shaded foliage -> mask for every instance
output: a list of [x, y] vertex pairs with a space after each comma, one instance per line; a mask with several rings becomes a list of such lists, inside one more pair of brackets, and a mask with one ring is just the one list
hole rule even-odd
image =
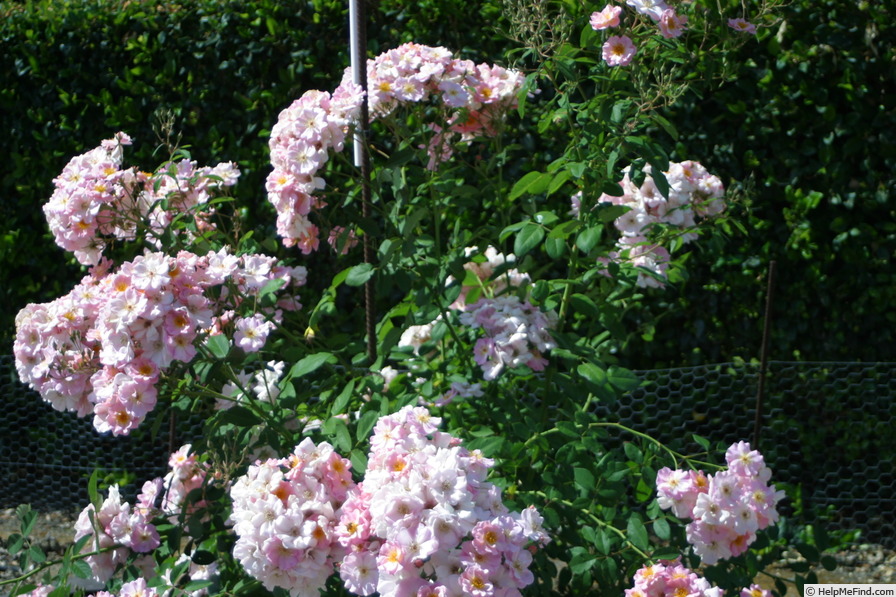
[[708, 167], [738, 182], [729, 185], [742, 197], [735, 209], [747, 230], [713, 246], [704, 245], [702, 255], [688, 263], [692, 281], [681, 285], [681, 296], [651, 305], [653, 313], [664, 313], [652, 343], [637, 341], [630, 352], [637, 366], [708, 362], [759, 356], [768, 261], [777, 260], [771, 356], [778, 359], [896, 360], [894, 337], [896, 278], [891, 262], [896, 248], [896, 214], [892, 194], [896, 145], [888, 133], [896, 124], [896, 89], [892, 76], [896, 38], [892, 10], [878, 4], [827, 0], [820, 2], [794, 2], [782, 10], [779, 22], [731, 57], [752, 66], [711, 93], [679, 103], [665, 114], [682, 132], [677, 152], [701, 156]]

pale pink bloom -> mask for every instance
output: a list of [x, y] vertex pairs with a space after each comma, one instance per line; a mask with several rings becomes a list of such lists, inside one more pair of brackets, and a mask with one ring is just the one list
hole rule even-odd
[[622, 7], [611, 5], [606, 5], [601, 11], [592, 13], [590, 20], [591, 27], [595, 30], [602, 30], [619, 26], [620, 22], [620, 15], [622, 11]]
[[661, 34], [664, 38], [676, 38], [681, 36], [684, 32], [687, 21], [687, 15], [677, 15], [673, 9], [667, 9], [662, 14], [659, 23]]
[[339, 574], [348, 590], [355, 594], [363, 596], [370, 595], [376, 591], [379, 575], [375, 555], [367, 551], [352, 551], [340, 562]]
[[261, 314], [255, 314], [249, 317], [240, 318], [236, 321], [234, 339], [235, 344], [248, 353], [259, 351], [265, 344], [268, 336], [273, 329], [274, 325]]
[[605, 62], [610, 66], [625, 66], [629, 64], [636, 52], [636, 48], [628, 36], [611, 36], [605, 43], [602, 48], [602, 55]]
[[756, 29], [755, 25], [747, 21], [743, 18], [734, 18], [728, 20], [728, 26], [736, 31], [743, 33], [756, 35]]
[[764, 466], [764, 459], [758, 451], [751, 448], [749, 443], [741, 441], [730, 446], [726, 452], [726, 460], [730, 470], [736, 474], [744, 476], [756, 476]]
[[669, 8], [667, 4], [662, 0], [626, 0], [626, 3], [637, 10], [640, 14], [644, 14], [656, 22], [660, 20], [663, 12]]
[[119, 597], [156, 597], [158, 594], [155, 589], [147, 586], [146, 579], [141, 578], [123, 584], [119, 593]]
[[772, 597], [771, 591], [764, 589], [760, 586], [756, 584], [752, 584], [750, 587], [742, 589], [740, 593], [740, 597]]

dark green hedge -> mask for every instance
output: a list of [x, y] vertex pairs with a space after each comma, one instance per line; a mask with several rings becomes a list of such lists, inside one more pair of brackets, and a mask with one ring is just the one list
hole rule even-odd
[[746, 235], [735, 234], [720, 246], [701, 245], [689, 261], [690, 280], [666, 303], [654, 304], [652, 311], [664, 313], [653, 343], [634, 345], [629, 353], [647, 368], [656, 364], [703, 363], [759, 356], [768, 262], [777, 260], [770, 357], [781, 360], [828, 360], [896, 361], [896, 167], [896, 49], [896, 7], [888, 3], [845, 0], [798, 0], [781, 9], [779, 24], [731, 57], [747, 65], [737, 80], [728, 81], [710, 95], [691, 99], [666, 114], [682, 133], [677, 157], [699, 159], [741, 195], [732, 210], [747, 229]]
[[[687, 98], [665, 114], [681, 132], [675, 159], [698, 159], [729, 182], [740, 198], [732, 210], [748, 230], [717, 243], [702, 243], [689, 262], [690, 280], [675, 290], [646, 298], [642, 317], [630, 323], [649, 340], [637, 340], [627, 352], [627, 362], [636, 368], [759, 356], [766, 266], [773, 258], [779, 263], [771, 354], [774, 358], [896, 360], [896, 215], [893, 200], [896, 116], [896, 85], [893, 78], [896, 41], [893, 8], [882, 3], [847, 0], [797, 0], [780, 10], [781, 22], [731, 57], [747, 65], [740, 77], [699, 98]], [[0, 164], [0, 340], [9, 346], [14, 314], [28, 301], [49, 301], [66, 291], [81, 273], [49, 237], [40, 207], [52, 191], [52, 181], [69, 158], [122, 129], [137, 140], [128, 157], [148, 169], [160, 161], [151, 124], [156, 110], [169, 108], [177, 117], [177, 128], [200, 164], [234, 159], [245, 173], [235, 192], [264, 215], [253, 222], [270, 222], [263, 193], [267, 159], [266, 133], [280, 110], [307, 88], [332, 89], [347, 64], [347, 3], [335, 0], [283, 3], [270, 0], [112, 3], [100, 0], [74, 0], [35, 7], [0, 1], [0, 150], [6, 158]], [[372, 54], [410, 40], [457, 49], [473, 60], [499, 60], [504, 49], [499, 0], [426, 0], [418, 2], [383, 0], [370, 6], [369, 47]], [[662, 315], [654, 331], [648, 323]]]

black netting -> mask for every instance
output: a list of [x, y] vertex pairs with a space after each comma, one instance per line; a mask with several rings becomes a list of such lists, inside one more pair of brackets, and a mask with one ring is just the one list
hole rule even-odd
[[804, 523], [820, 523], [833, 530], [860, 530], [862, 540], [896, 547], [896, 445], [892, 437], [896, 413], [896, 363], [833, 363], [771, 362], [768, 367], [762, 411], [758, 421], [759, 445], [755, 441], [759, 365], [742, 363], [635, 372], [644, 383], [643, 387], [611, 404], [598, 404], [598, 415], [650, 435], [685, 452], [694, 454], [702, 448], [691, 438], [695, 434], [724, 445], [747, 440], [762, 451], [777, 483], [799, 487], [798, 499], [783, 503], [782, 511]]
[[78, 418], [72, 413], [56, 411], [35, 392], [18, 382], [12, 356], [1, 356], [0, 364], [0, 392], [4, 405], [0, 421], [0, 508], [13, 507], [21, 503], [29, 503], [36, 509], [80, 509], [89, 502], [87, 491], [88, 480], [95, 469], [99, 469], [101, 478], [106, 484], [122, 483], [122, 495], [132, 499], [145, 481], [165, 474], [172, 446], [169, 420], [154, 420], [151, 414], [141, 427], [125, 438], [99, 434], [93, 429], [92, 418]]
[[[765, 399], [759, 422], [759, 446], [774, 474], [774, 482], [800, 487], [799, 500], [786, 502], [781, 510], [804, 523], [821, 522], [830, 529], [861, 530], [863, 540], [896, 547], [896, 445], [891, 438], [896, 416], [896, 363], [818, 363], [772, 362], [767, 371]], [[112, 480], [132, 480], [131, 492], [146, 480], [166, 473], [169, 451], [181, 445], [170, 436], [170, 421], [148, 422], [130, 436], [119, 438], [98, 436], [89, 419], [77, 419], [73, 414], [57, 412], [16, 380], [12, 356], [0, 357], [0, 393], [6, 406], [0, 418], [0, 507], [5, 508], [28, 502], [38, 509], [82, 507], [87, 502], [86, 481], [97, 466]], [[689, 454], [701, 450], [692, 439], [693, 433], [724, 445], [742, 440], [754, 443], [759, 367], [754, 364], [730, 364], [635, 372], [645, 385], [613, 403], [595, 406], [601, 417], [646, 433]]]

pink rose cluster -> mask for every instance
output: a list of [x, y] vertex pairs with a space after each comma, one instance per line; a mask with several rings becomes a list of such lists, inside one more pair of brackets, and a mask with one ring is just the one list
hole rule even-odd
[[[494, 121], [505, 111], [514, 106], [523, 78], [520, 73], [502, 68], [453, 58], [447, 49], [408, 43], [368, 61], [367, 68], [370, 109], [373, 119], [386, 116], [400, 105], [435, 99], [450, 112], [446, 131], [434, 124], [435, 137], [429, 147], [431, 168], [450, 157], [452, 140], [457, 137], [464, 141], [495, 133]], [[319, 229], [308, 219], [311, 211], [326, 205], [316, 194], [326, 186], [319, 172], [330, 158], [330, 152], [342, 152], [349, 128], [357, 120], [363, 96], [362, 88], [352, 82], [351, 73], [347, 70], [341, 83], [332, 94], [315, 90], [307, 92], [281, 113], [272, 131], [270, 142], [272, 171], [267, 180], [268, 198], [278, 213], [277, 230], [286, 246], [298, 246], [305, 255], [319, 247]]]
[[[163, 515], [176, 524], [181, 518], [187, 494], [204, 486], [206, 482], [207, 466], [198, 460], [188, 443], [172, 454], [169, 460], [170, 471], [165, 477], [146, 482], [133, 507], [122, 499], [117, 485], [111, 488], [98, 512], [92, 503], [82, 511], [75, 525], [75, 541], [87, 536], [91, 538], [83, 548], [82, 553], [103, 550], [100, 554], [86, 556], [85, 560], [91, 568], [92, 576], [86, 579], [71, 579], [77, 586], [89, 590], [96, 590], [104, 586], [122, 566], [127, 565], [134, 554], [140, 554], [132, 562], [142, 574], [140, 579], [123, 584], [118, 597], [150, 597], [159, 594], [155, 589], [147, 586], [146, 580], [154, 578], [158, 573], [156, 563], [149, 553], [160, 546], [160, 535], [151, 520]], [[206, 566], [197, 565], [191, 562], [187, 574], [191, 580], [210, 580], [217, 576], [217, 566], [214, 562]], [[169, 596], [173, 594], [168, 570], [164, 574], [169, 588], [160, 594]], [[193, 597], [208, 595], [205, 589], [188, 593]], [[115, 597], [111, 592], [98, 591], [96, 596]], [[190, 511], [204, 507], [204, 502], [193, 503]], [[42, 596], [44, 587], [39, 587], [40, 591], [33, 593], [34, 597]], [[188, 556], [182, 555], [178, 563], [189, 560]]]
[[468, 306], [460, 316], [461, 322], [472, 329], [482, 329], [486, 336], [478, 339], [474, 347], [474, 360], [482, 367], [484, 380], [495, 380], [505, 368], [513, 368], [525, 365], [534, 371], [542, 371], [547, 364], [547, 360], [543, 355], [556, 346], [550, 331], [556, 326], [557, 316], [552, 312], [546, 312], [515, 295], [507, 294], [492, 298], [483, 298]]
[[203, 508], [206, 504], [202, 501], [187, 506], [186, 499], [190, 492], [204, 487], [208, 473], [208, 467], [206, 463], [200, 462], [196, 454], [191, 452], [192, 444], [186, 444], [170, 455], [169, 464], [170, 471], [164, 478], [151, 481], [144, 484], [141, 498], [149, 503], [155, 503], [157, 496], [161, 493], [160, 509], [163, 514], [167, 515], [172, 522], [176, 522], [186, 507], [191, 511]]
[[[651, 230], [657, 226], [670, 227], [681, 230], [679, 237], [685, 244], [694, 240], [698, 237], [694, 231], [699, 219], [709, 219], [722, 213], [725, 208], [723, 184], [718, 177], [710, 173], [699, 162], [686, 161], [670, 164], [669, 170], [663, 173], [669, 187], [668, 198], [662, 195], [650, 173], [650, 165], [645, 166], [646, 175], [640, 187], [633, 182], [627, 168], [620, 184], [624, 195], [617, 197], [604, 194], [597, 201], [627, 207], [627, 211], [615, 220], [614, 225], [621, 234], [616, 250], [609, 258], [616, 261], [627, 261], [636, 267], [646, 270], [651, 273], [639, 273], [637, 283], [640, 287], [662, 287], [670, 258], [668, 250], [650, 239]], [[581, 195], [572, 198], [574, 216], [579, 214]]]
[[625, 597], [677, 597], [681, 596], [698, 597], [722, 597], [724, 591], [720, 588], [712, 585], [705, 579], [676, 561], [663, 561], [641, 568], [635, 573], [633, 587], [625, 590]]
[[375, 426], [365, 479], [350, 491], [341, 511], [335, 536], [347, 553], [338, 570], [348, 590], [359, 595], [378, 593], [384, 597], [411, 596], [513, 596], [534, 580], [529, 568], [533, 549], [549, 540], [541, 525], [542, 519], [534, 508], [512, 513], [503, 504], [500, 488], [486, 481], [486, 475], [493, 462], [478, 452], [463, 448], [459, 439], [438, 430], [440, 419], [432, 417], [426, 408], [409, 406], [394, 414], [380, 419]]
[[[516, 261], [516, 256], [511, 253], [506, 255], [498, 251], [493, 246], [488, 246], [482, 253], [477, 247], [467, 247], [464, 251], [466, 257], [470, 259], [463, 267], [467, 274], [461, 285], [461, 291], [458, 297], [451, 306], [452, 309], [464, 310], [468, 302], [475, 302], [484, 294], [488, 296], [496, 296], [508, 289], [524, 287], [531, 283], [531, 279], [528, 274], [521, 272], [512, 266]], [[448, 277], [447, 284], [454, 283], [453, 277]]]
[[[530, 276], [509, 266], [517, 260], [514, 254], [504, 255], [490, 246], [478, 257], [479, 249], [471, 247], [464, 250], [467, 257], [477, 256], [463, 266], [468, 273], [463, 281], [460, 294], [450, 307], [460, 312], [460, 322], [473, 330], [481, 329], [485, 335], [478, 339], [474, 347], [474, 358], [483, 370], [484, 380], [495, 380], [506, 367], [513, 368], [524, 365], [535, 371], [543, 370], [548, 361], [542, 356], [556, 345], [549, 332], [556, 326], [557, 316], [552, 312], [545, 312], [515, 294], [505, 293], [508, 289], [527, 287], [531, 282]], [[437, 320], [428, 324], [409, 327], [399, 340], [399, 346], [412, 346], [417, 354], [421, 345], [430, 340], [430, 333]]]
[[[683, 35], [687, 28], [688, 19], [686, 15], [679, 14], [663, 0], [626, 0], [626, 4], [639, 14], [647, 17], [656, 24], [662, 37], [668, 39], [677, 38]], [[629, 35], [614, 35], [607, 38], [602, 47], [602, 57], [609, 66], [627, 66], [638, 51]], [[615, 28], [620, 26], [623, 7], [609, 3], [600, 11], [594, 11], [590, 17], [590, 26], [595, 30], [600, 31]], [[742, 18], [728, 19], [728, 26], [737, 32], [755, 34], [756, 26]]]
[[707, 475], [700, 471], [661, 469], [657, 474], [658, 503], [662, 509], [670, 509], [677, 517], [692, 520], [686, 527], [687, 539], [704, 563], [711, 565], [719, 560], [737, 556], [745, 552], [756, 537], [756, 532], [773, 524], [778, 520], [776, 505], [783, 496], [783, 491], [778, 491], [768, 484], [771, 474], [761, 454], [744, 441], [730, 446], [726, 453], [727, 469], [712, 475]]
[[[633, 587], [625, 590], [625, 597], [722, 597], [724, 592], [721, 588], [711, 585], [709, 581], [687, 568], [677, 561], [661, 561], [655, 564], [641, 568], [635, 573]], [[771, 592], [753, 584], [748, 588], [744, 588], [740, 593], [740, 597], [772, 597]]]
[[314, 195], [326, 185], [324, 179], [318, 176], [318, 171], [328, 162], [330, 152], [342, 152], [350, 124], [357, 119], [363, 95], [362, 89], [353, 83], [348, 72], [334, 94], [313, 90], [307, 92], [280, 113], [278, 121], [273, 127], [269, 144], [273, 169], [267, 179], [266, 187], [269, 199], [278, 213], [276, 225], [278, 234], [283, 237], [285, 246], [298, 246], [305, 255], [317, 249], [319, 242], [319, 230], [308, 217], [312, 210], [323, 207], [325, 203]]
[[[94, 425], [99, 431], [125, 435], [140, 424], [157, 403], [156, 385], [167, 368], [175, 362], [189, 363], [197, 353], [197, 346], [207, 335], [233, 333], [234, 340], [247, 352], [259, 349], [284, 311], [300, 308], [291, 288], [305, 284], [306, 270], [279, 266], [273, 258], [262, 255], [233, 256], [223, 249], [201, 257], [183, 250], [175, 257], [149, 252], [111, 271], [109, 262], [102, 262], [68, 294], [47, 304], [30, 304], [19, 312], [14, 350], [18, 375], [56, 409], [74, 411], [80, 416], [94, 414]], [[256, 299], [267, 284], [273, 281], [283, 281], [282, 295], [274, 307], [259, 309]], [[253, 312], [243, 317], [237, 313], [249, 309]]]
[[234, 547], [234, 556], [251, 576], [260, 581], [269, 591], [280, 586], [294, 595], [317, 594], [334, 570], [334, 566], [343, 553], [336, 529], [339, 518], [339, 508], [355, 484], [351, 475], [351, 463], [342, 457], [326, 442], [316, 444], [306, 437], [289, 457], [258, 462], [233, 484], [230, 490], [233, 508], [230, 520], [238, 538]]
[[[141, 222], [155, 232], [163, 230], [176, 215], [193, 212], [199, 231], [212, 226], [208, 219], [211, 209], [207, 207], [205, 215], [198, 213], [194, 208], [209, 201], [215, 190], [235, 184], [240, 173], [233, 163], [222, 163], [213, 168], [197, 168], [196, 163], [185, 159], [154, 175], [143, 173], [134, 168], [122, 169], [123, 147], [131, 144], [130, 136], [118, 132], [113, 138], [102, 141], [100, 146], [70, 160], [58, 177], [54, 179], [55, 190], [43, 209], [50, 228], [59, 246], [73, 253], [79, 262], [85, 265], [97, 265], [107, 243], [111, 240], [135, 240]], [[167, 199], [166, 208], [162, 208], [161, 199]]]
[[395, 414], [381, 418], [374, 429], [365, 477], [358, 485], [351, 479], [351, 464], [325, 442], [316, 444], [306, 437], [288, 458], [259, 461], [229, 489], [233, 505], [231, 520], [238, 538], [233, 553], [249, 574], [270, 590], [280, 586], [295, 595], [316, 594], [336, 569], [349, 592], [360, 595], [407, 596], [515, 595], [534, 578], [528, 569], [535, 546], [548, 542], [540, 515], [532, 507], [520, 513], [509, 512], [502, 502], [500, 489], [484, 480], [492, 462], [477, 451], [468, 451], [451, 435], [438, 431], [439, 419], [431, 417], [426, 408], [408, 406]]
[[[680, 37], [686, 29], [687, 21], [687, 16], [679, 14], [662, 0], [627, 0], [626, 4], [656, 23], [662, 36], [668, 39]], [[638, 50], [629, 35], [615, 35], [609, 37], [602, 47], [602, 57], [609, 66], [627, 66], [631, 61]], [[593, 29], [599, 31], [618, 27], [621, 21], [620, 16], [623, 9], [619, 6], [608, 4], [602, 10], [591, 13], [590, 24]]]
[[[160, 545], [160, 538], [155, 526], [151, 522], [153, 515], [151, 502], [140, 501], [132, 508], [130, 504], [121, 500], [118, 486], [114, 485], [110, 488], [107, 496], [98, 511], [93, 504], [88, 505], [80, 514], [75, 524], [75, 542], [84, 537], [91, 537], [82, 550], [86, 553], [103, 550], [100, 554], [86, 556], [85, 560], [90, 567], [93, 576], [87, 579], [72, 579], [84, 588], [93, 589], [102, 587], [113, 575], [118, 567], [126, 562], [132, 553], [146, 554]], [[150, 556], [144, 556], [137, 564], [142, 568], [152, 569], [155, 563]]]

